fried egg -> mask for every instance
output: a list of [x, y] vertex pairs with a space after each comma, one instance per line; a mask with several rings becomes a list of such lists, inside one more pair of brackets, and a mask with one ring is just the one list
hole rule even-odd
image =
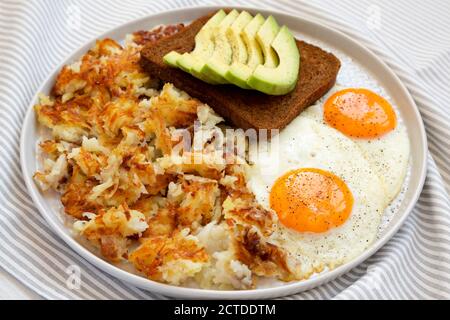
[[344, 135], [326, 125], [301, 115], [295, 119], [277, 136], [273, 138], [268, 149], [261, 151], [248, 170], [248, 186], [260, 204], [275, 211], [280, 222], [278, 229], [270, 236], [273, 243], [286, 249], [289, 255], [298, 262], [297, 276], [301, 279], [307, 278], [313, 274], [336, 267], [349, 261], [363, 252], [376, 238], [381, 218], [386, 202], [386, 197], [382, 183], [370, 164], [363, 155], [359, 147]]
[[391, 202], [399, 193], [407, 172], [410, 149], [409, 140], [405, 126], [399, 121], [394, 108], [388, 101], [379, 95], [369, 90], [360, 88], [344, 88], [336, 85], [330, 92], [315, 105], [310, 107], [303, 112], [302, 116], [311, 118], [337, 130], [351, 139], [356, 143], [381, 180], [387, 195], [387, 203]]

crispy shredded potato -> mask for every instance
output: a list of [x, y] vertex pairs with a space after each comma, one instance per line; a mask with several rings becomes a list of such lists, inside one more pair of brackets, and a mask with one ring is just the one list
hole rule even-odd
[[159, 82], [141, 68], [139, 62], [141, 49], [144, 44], [179, 30], [183, 26], [173, 26], [167, 30], [159, 28], [149, 32], [143, 31], [128, 36], [125, 47], [110, 39], [101, 40], [78, 61], [62, 69], [56, 80], [51, 96], [42, 95], [35, 109], [39, 123], [49, 129], [53, 139], [42, 141], [40, 149], [46, 159], [34, 178], [43, 190], [52, 189], [59, 191], [65, 212], [75, 220], [74, 229], [97, 247], [103, 256], [113, 262], [128, 260], [137, 270], [150, 279], [177, 285], [222, 289], [246, 289], [254, 287], [258, 277], [275, 277], [285, 281], [294, 277], [285, 251], [270, 243], [270, 235], [277, 223], [276, 215], [260, 206], [246, 187], [245, 160], [237, 157], [233, 163], [228, 162], [230, 155], [219, 152], [215, 136], [221, 129], [216, 125], [223, 121], [210, 107], [180, 91], [168, 82], [159, 88]]
[[153, 280], [168, 282], [177, 285], [194, 276], [208, 263], [209, 257], [204, 248], [195, 236], [189, 235], [190, 231], [189, 228], [172, 232], [170, 236], [151, 236], [147, 237], [142, 240], [142, 245], [130, 255], [130, 260], [140, 272], [141, 271]]

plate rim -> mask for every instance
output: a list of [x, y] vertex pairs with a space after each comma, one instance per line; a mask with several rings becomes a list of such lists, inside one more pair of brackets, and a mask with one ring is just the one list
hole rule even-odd
[[360, 48], [384, 67], [383, 72], [387, 72], [401, 88], [419, 123], [419, 129], [423, 144], [422, 149], [423, 162], [420, 171], [419, 183], [411, 199], [407, 205], [401, 217], [391, 229], [376, 241], [365, 251], [360, 255], [347, 263], [316, 277], [305, 280], [298, 281], [275, 287], [246, 290], [217, 290], [190, 288], [174, 286], [154, 281], [124, 270], [102, 259], [81, 245], [77, 240], [66, 233], [59, 230], [57, 223], [49, 217], [55, 212], [47, 213], [38, 197], [39, 191], [31, 176], [26, 174], [26, 158], [27, 124], [34, 115], [34, 105], [43, 89], [59, 71], [78, 51], [94, 42], [130, 25], [142, 23], [153, 17], [176, 14], [181, 12], [192, 11], [218, 10], [225, 7], [217, 5], [202, 5], [182, 7], [153, 13], [131, 20], [109, 29], [84, 42], [63, 58], [51, 71], [35, 92], [30, 102], [21, 126], [20, 143], [20, 162], [23, 178], [29, 193], [35, 205], [48, 224], [51, 230], [67, 244], [73, 250], [83, 258], [96, 267], [121, 280], [146, 290], [167, 296], [185, 298], [222, 299], [270, 298], [284, 296], [308, 290], [324, 284], [351, 270], [365, 261], [386, 244], [397, 232], [413, 209], [422, 191], [425, 182], [427, 167], [427, 138], [423, 121], [418, 108], [409, 91], [394, 71], [387, 65], [385, 61], [377, 56], [362, 43], [343, 32], [333, 29], [321, 20], [307, 14], [296, 16], [271, 8], [260, 8], [235, 5], [226, 7], [242, 10], [262, 11], [296, 20], [302, 20], [320, 26], [329, 32], [336, 33]]

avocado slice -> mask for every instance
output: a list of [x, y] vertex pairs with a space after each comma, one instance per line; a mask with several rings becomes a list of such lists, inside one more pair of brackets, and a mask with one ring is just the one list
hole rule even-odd
[[208, 21], [201, 29], [195, 37], [195, 47], [193, 51], [189, 53], [185, 53], [178, 57], [175, 65], [179, 67], [183, 70], [204, 81], [212, 84], [216, 84], [215, 81], [202, 74], [195, 72], [196, 68], [201, 70], [206, 60], [214, 53], [213, 31], [227, 15], [224, 10], [220, 10], [212, 17]]
[[270, 95], [281, 95], [286, 94], [293, 90], [297, 82], [300, 63], [300, 56], [296, 42], [293, 36], [287, 27], [283, 26], [272, 42], [271, 46], [276, 53], [279, 64], [275, 67], [271, 67], [264, 65], [258, 65], [247, 83], [253, 88]]
[[247, 12], [243, 11], [235, 21], [228, 29], [226, 33], [228, 37], [230, 43], [232, 47], [232, 61], [230, 66], [225, 76], [226, 80], [231, 83], [236, 84], [241, 87], [247, 89], [251, 88], [243, 81], [233, 81], [234, 79], [230, 72], [231, 68], [241, 66], [246, 64], [248, 60], [248, 52], [246, 44], [243, 39], [242, 34], [245, 27], [252, 21], [253, 17]]
[[212, 55], [201, 69], [194, 71], [204, 75], [218, 83], [223, 84], [227, 84], [228, 82], [225, 78], [226, 73], [232, 60], [232, 48], [226, 35], [226, 30], [232, 25], [239, 15], [238, 11], [234, 9], [225, 17], [217, 27], [215, 27], [213, 32], [214, 38], [214, 51]]
[[253, 17], [247, 12], [243, 11], [234, 22], [226, 31], [226, 34], [228, 38], [232, 48], [232, 61], [235, 62], [246, 63], [248, 58], [247, 48], [241, 36], [241, 33], [247, 24], [250, 23]]
[[247, 51], [247, 61], [244, 63], [234, 61], [226, 75], [226, 79], [230, 82], [244, 89], [251, 89], [247, 82], [256, 67], [264, 62], [261, 49], [256, 39], [256, 34], [265, 21], [264, 17], [260, 14], [257, 14], [245, 27], [240, 33]]
[[247, 65], [251, 67], [256, 67], [264, 62], [263, 54], [260, 46], [256, 40], [256, 35], [258, 31], [265, 21], [264, 17], [260, 14], [257, 14], [251, 22], [244, 29], [242, 35], [247, 47], [248, 51], [248, 58]]
[[163, 57], [163, 61], [168, 65], [172, 67], [178, 67], [177, 62], [178, 60], [181, 56], [182, 55], [175, 51], [171, 51]]
[[271, 45], [280, 30], [280, 28], [273, 16], [269, 16], [261, 27], [258, 31], [256, 35], [256, 39], [260, 45], [263, 52], [264, 60], [264, 66], [269, 67], [276, 67], [278, 64], [278, 58]]

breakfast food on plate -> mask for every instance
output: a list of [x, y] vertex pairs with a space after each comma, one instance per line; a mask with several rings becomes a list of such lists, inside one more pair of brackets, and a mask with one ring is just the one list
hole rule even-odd
[[279, 135], [278, 146], [270, 149], [272, 153], [262, 153], [248, 171], [248, 187], [255, 195], [258, 202], [265, 208], [272, 209], [277, 213], [281, 223], [271, 238], [274, 243], [287, 250], [290, 254], [295, 255], [301, 266], [300, 278], [308, 278], [311, 274], [340, 265], [361, 254], [376, 237], [381, 217], [386, 203], [385, 194], [380, 180], [357, 146], [349, 139], [335, 130], [306, 117], [302, 114], [291, 122]]
[[245, 89], [250, 89], [250, 87], [247, 83], [255, 68], [264, 62], [264, 57], [257, 40], [257, 34], [261, 27], [265, 21], [264, 17], [260, 14], [257, 14], [242, 28], [240, 32], [233, 25], [229, 30], [230, 38], [230, 42], [234, 43], [233, 52], [238, 51], [235, 61], [231, 64], [225, 78], [231, 83]]
[[351, 139], [358, 145], [376, 173], [380, 178], [387, 196], [387, 203], [391, 202], [399, 193], [407, 172], [410, 149], [409, 141], [406, 129], [402, 122], [398, 120], [394, 108], [381, 96], [367, 89], [344, 88], [336, 85], [317, 104], [308, 108], [303, 115], [321, 122], [336, 129]]
[[175, 35], [162, 39], [156, 43], [145, 47], [142, 52], [142, 62], [145, 69], [151, 74], [165, 82], [171, 82], [178, 88], [213, 107], [216, 112], [237, 127], [245, 129], [251, 128], [260, 129], [281, 129], [294, 119], [300, 112], [323, 96], [335, 83], [340, 66], [339, 60], [332, 54], [324, 51], [317, 47], [302, 41], [295, 40], [300, 54], [300, 69], [297, 84], [293, 91], [285, 95], [278, 96], [268, 95], [255, 90], [243, 90], [235, 85], [212, 85], [196, 78], [184, 71], [167, 65], [164, 61], [165, 56], [174, 51], [181, 55], [192, 52], [196, 46], [195, 38], [213, 15], [209, 15], [196, 20]]
[[[133, 41], [139, 35], [132, 35], [125, 47], [110, 39], [101, 40], [77, 62], [62, 69], [56, 80], [52, 96], [42, 96], [35, 108], [39, 122], [50, 130], [52, 138], [41, 143], [40, 147], [46, 158], [42, 171], [35, 173], [35, 179], [44, 191], [50, 188], [60, 191], [65, 213], [75, 219], [74, 230], [94, 244], [105, 258], [114, 262], [128, 260], [148, 278], [177, 285], [193, 282], [204, 288], [241, 289], [254, 287], [257, 276], [268, 276], [286, 280], [294, 279], [292, 271], [295, 267], [285, 251], [267, 240], [274, 228], [276, 216], [272, 212], [261, 207], [245, 185], [245, 159], [229, 162], [229, 155], [215, 152], [216, 144], [210, 139], [220, 130], [216, 125], [223, 121], [210, 107], [180, 91], [171, 84], [165, 84], [159, 89], [157, 80], [143, 70], [138, 62], [142, 46]], [[201, 149], [176, 150], [183, 134], [192, 135], [192, 144]], [[200, 124], [197, 131], [193, 129], [195, 120]]]
[[[163, 59], [167, 64], [173, 67], [178, 67], [198, 78], [211, 84], [234, 84], [244, 89], [254, 89], [270, 95], [284, 95], [293, 90], [297, 82], [300, 58], [294, 38], [286, 26], [280, 28], [274, 18], [270, 16], [265, 20], [260, 14], [253, 18], [246, 10], [240, 13], [236, 10], [232, 10], [227, 14], [221, 9], [205, 23], [195, 37], [195, 46], [193, 51], [181, 54], [176, 51], [172, 51], [166, 54]], [[254, 56], [249, 61], [249, 53]]]
[[[340, 64], [336, 57], [315, 46], [296, 40], [295, 51], [289, 44], [292, 36], [286, 27], [279, 27], [274, 18], [235, 10], [222, 10], [197, 20], [187, 27], [181, 25], [163, 26], [129, 35], [123, 45], [111, 39], [100, 40], [80, 60], [61, 69], [50, 95], [41, 95], [35, 109], [39, 123], [48, 129], [50, 138], [44, 138], [39, 146], [45, 160], [34, 178], [42, 190], [58, 190], [69, 223], [77, 235], [88, 240], [103, 257], [113, 263], [129, 263], [138, 272], [149, 279], [174, 285], [213, 289], [256, 289], [260, 280], [281, 281], [301, 280], [345, 264], [365, 251], [377, 237], [383, 212], [397, 194], [404, 180], [409, 156], [409, 143], [404, 126], [389, 102], [370, 90], [347, 88], [333, 87]], [[256, 141], [247, 140], [242, 129], [280, 129], [255, 156], [250, 153]], [[298, 74], [293, 91], [284, 95], [273, 95], [260, 92], [280, 93], [289, 87], [286, 75]], [[235, 152], [240, 142], [244, 152]], [[316, 104], [300, 112], [318, 100]]]

